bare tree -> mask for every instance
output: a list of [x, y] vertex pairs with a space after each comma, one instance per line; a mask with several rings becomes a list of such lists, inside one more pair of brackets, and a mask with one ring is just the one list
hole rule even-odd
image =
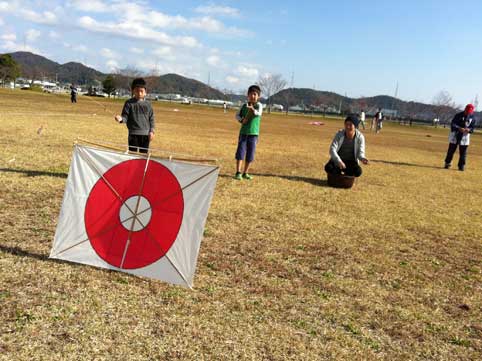
[[295, 90], [292, 88], [287, 88], [280, 92], [280, 94], [283, 102], [283, 106], [285, 106], [285, 114], [288, 115], [289, 109], [289, 108], [291, 105], [291, 98], [292, 92]]
[[286, 86], [287, 82], [283, 78], [281, 74], [266, 74], [258, 79], [258, 84], [260, 87], [265, 97], [266, 95], [268, 102], [268, 113], [272, 112], [271, 111], [271, 101], [272, 101], [271, 97], [275, 94], [282, 90]]
[[436, 116], [444, 126], [449, 122], [450, 118], [454, 115], [456, 106], [450, 93], [444, 90], [442, 90], [435, 95], [431, 104], [435, 107], [434, 111]]

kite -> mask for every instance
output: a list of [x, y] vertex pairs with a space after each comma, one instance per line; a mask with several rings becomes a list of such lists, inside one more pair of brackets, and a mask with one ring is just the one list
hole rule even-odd
[[192, 288], [195, 269], [203, 232], [219, 171], [219, 166], [152, 157], [148, 155], [132, 154], [79, 144], [75, 144], [71, 163], [50, 258], [65, 260], [156, 279]]

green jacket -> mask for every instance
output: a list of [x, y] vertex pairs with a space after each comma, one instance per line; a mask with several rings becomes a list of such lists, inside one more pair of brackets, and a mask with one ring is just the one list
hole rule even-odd
[[[259, 135], [259, 131], [262, 112], [262, 106], [259, 102], [254, 105], [254, 113], [251, 118], [246, 124], [242, 124], [240, 131], [240, 134], [245, 135]], [[245, 103], [236, 114], [236, 118], [240, 123], [247, 116], [249, 116], [248, 113], [249, 110], [246, 103]]]

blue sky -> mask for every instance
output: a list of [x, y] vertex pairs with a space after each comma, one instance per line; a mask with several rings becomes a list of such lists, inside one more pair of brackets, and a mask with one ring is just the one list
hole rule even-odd
[[290, 85], [294, 73], [294, 87], [306, 87], [332, 91], [354, 97], [383, 94], [394, 95], [396, 84], [399, 83], [398, 95], [401, 99], [430, 102], [439, 91], [447, 90], [458, 104], [466, 104], [482, 91], [482, 41], [478, 28], [482, 10], [482, 2], [474, 0], [447, 1], [407, 0], [402, 2], [341, 0], [335, 1], [220, 1], [71, 0], [67, 1], [48, 0], [0, 0], [0, 52], [26, 50], [44, 55], [57, 62], [78, 61], [105, 72], [129, 66], [161, 74], [173, 72], [206, 82], [221, 89], [241, 90], [266, 73], [281, 73]]

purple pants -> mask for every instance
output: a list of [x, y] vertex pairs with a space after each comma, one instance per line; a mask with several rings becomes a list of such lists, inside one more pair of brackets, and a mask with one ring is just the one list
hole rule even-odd
[[255, 152], [258, 139], [258, 135], [246, 135], [240, 134], [239, 136], [238, 145], [235, 157], [235, 159], [240, 160], [244, 160], [249, 163], [254, 161]]

